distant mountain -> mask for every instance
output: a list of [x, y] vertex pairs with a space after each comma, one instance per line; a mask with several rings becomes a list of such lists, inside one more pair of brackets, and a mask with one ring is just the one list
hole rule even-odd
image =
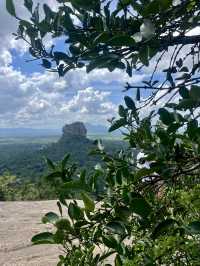
[[24, 128], [0, 128], [0, 137], [4, 138], [21, 137], [33, 137], [50, 136], [61, 135], [61, 129], [42, 129]]
[[[0, 138], [4, 138], [27, 137], [34, 137], [53, 136], [61, 136], [62, 132], [62, 129], [44, 129], [26, 128], [0, 128]], [[101, 125], [94, 125], [89, 123], [85, 123], [85, 125], [87, 129], [87, 135], [109, 135], [108, 131], [108, 127]], [[117, 135], [119, 134], [115, 132], [111, 134], [113, 135]]]

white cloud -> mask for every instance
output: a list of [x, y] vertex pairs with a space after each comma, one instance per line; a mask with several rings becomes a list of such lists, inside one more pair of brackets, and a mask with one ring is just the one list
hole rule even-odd
[[[22, 55], [28, 50], [24, 41], [16, 41], [12, 35], [17, 29], [17, 21], [7, 13], [5, 6], [5, 1], [0, 1], [0, 22], [2, 26], [0, 29], [0, 127], [24, 126], [43, 127], [61, 127], [64, 123], [79, 120], [96, 124], [105, 124], [106, 119], [113, 115], [117, 107], [112, 101], [112, 96], [111, 92], [106, 92], [107, 88], [112, 84], [123, 86], [126, 81], [134, 83], [140, 82], [144, 77], [144, 75], [135, 75], [132, 79], [128, 78], [127, 73], [117, 70], [111, 73], [104, 69], [95, 70], [87, 75], [85, 69], [80, 69], [75, 71], [71, 71], [63, 78], [58, 78], [57, 73], [46, 72], [42, 73], [36, 72], [28, 75], [16, 69], [12, 66], [13, 60], [11, 49], [15, 49], [18, 54]], [[24, 0], [18, 0], [16, 6], [16, 11], [19, 17], [27, 19], [29, 15], [23, 4]], [[57, 0], [46, 0], [39, 1], [41, 6], [44, 2], [48, 3], [51, 8], [56, 9], [57, 5]], [[95, 89], [95, 84], [98, 84], [98, 89]]]
[[95, 89], [91, 87], [89, 87], [83, 90], [79, 90], [75, 96], [67, 103], [63, 106], [61, 110], [65, 112], [79, 112], [83, 114], [87, 114], [94, 115], [92, 114], [107, 115], [113, 115], [116, 111], [117, 107], [111, 101], [107, 100], [107, 97], [112, 93], [108, 92], [103, 92]]

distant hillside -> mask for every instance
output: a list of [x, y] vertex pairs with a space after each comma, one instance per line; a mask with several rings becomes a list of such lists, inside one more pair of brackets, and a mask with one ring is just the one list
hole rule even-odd
[[[45, 137], [52, 136], [60, 136], [61, 134], [61, 129], [56, 129], [48, 128], [50, 129], [34, 128], [0, 128], [0, 138], [21, 138], [36, 137], [40, 137], [47, 136]], [[98, 136], [105, 135], [110, 135], [108, 132], [108, 127], [100, 125], [95, 125], [87, 123], [85, 125], [87, 129], [88, 135], [100, 135]], [[119, 134], [117, 133], [111, 134], [115, 136]]]
[[[87, 137], [87, 130], [85, 124], [79, 122], [78, 122], [63, 126], [63, 130], [19, 128], [11, 129], [0, 129], [0, 153], [0, 175], [7, 171], [15, 175], [19, 178], [36, 179], [45, 174], [47, 168], [43, 157], [48, 157], [55, 161], [61, 160], [65, 154], [70, 153], [73, 162], [77, 162], [79, 166], [90, 169], [99, 161], [97, 157], [88, 155], [90, 151], [95, 148], [92, 138]], [[125, 143], [122, 141], [114, 139], [107, 139], [107, 137], [103, 140], [106, 150], [112, 153], [124, 147]], [[92, 131], [92, 127], [91, 125], [89, 132], [92, 132], [94, 137], [96, 131], [97, 137], [105, 136], [102, 126], [102, 131], [93, 130], [99, 126], [95, 126]], [[6, 142], [9, 138], [14, 138], [10, 141]], [[56, 134], [56, 139], [52, 136]]]
[[62, 134], [60, 129], [42, 129], [24, 128], [0, 128], [0, 136], [1, 138], [5, 138], [26, 137], [34, 137], [49, 136], [53, 136]]

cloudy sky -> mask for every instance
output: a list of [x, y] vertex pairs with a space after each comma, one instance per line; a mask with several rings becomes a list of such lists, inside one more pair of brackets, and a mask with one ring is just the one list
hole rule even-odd
[[[108, 125], [107, 119], [116, 115], [118, 105], [121, 103], [125, 95], [122, 91], [127, 80], [132, 84], [139, 84], [151, 73], [153, 66], [140, 73], [136, 72], [130, 80], [126, 73], [118, 70], [111, 73], [104, 69], [92, 71], [90, 74], [86, 74], [85, 69], [74, 70], [69, 72], [65, 77], [59, 78], [57, 74], [45, 71], [37, 61], [27, 63], [26, 60], [30, 58], [25, 43], [21, 41], [15, 41], [11, 33], [16, 32], [17, 24], [16, 20], [6, 12], [5, 1], [0, 0], [0, 86], [0, 127], [23, 127], [46, 128], [61, 128], [64, 124], [79, 120], [85, 122], [98, 125]], [[28, 18], [27, 10], [23, 6], [23, 0], [15, 0], [17, 14], [22, 18]], [[40, 4], [47, 3], [51, 8], [56, 9], [56, 0], [39, 0]], [[160, 66], [166, 68], [167, 61], [171, 58], [167, 54]], [[52, 40], [47, 38], [46, 42], [51, 46]], [[199, 28], [191, 34], [197, 34], [200, 32]], [[130, 90], [129, 95], [133, 96], [134, 92]], [[33, 0], [36, 4], [39, 1]], [[60, 46], [61, 41], [57, 41]]]
[[[141, 73], [134, 75], [132, 79], [129, 79], [126, 73], [117, 70], [111, 73], [103, 69], [94, 71], [87, 75], [84, 69], [69, 72], [64, 78], [59, 78], [57, 74], [48, 72], [43, 69], [38, 62], [26, 62], [29, 57], [25, 43], [21, 41], [15, 41], [11, 33], [16, 32], [17, 25], [16, 20], [7, 13], [5, 7], [5, 1], [0, 1], [0, 103], [0, 127], [23, 127], [46, 128], [60, 128], [63, 124], [74, 121], [79, 120], [93, 124], [107, 125], [107, 119], [116, 115], [117, 107], [122, 100], [124, 95], [122, 91], [126, 81], [134, 83], [140, 82], [144, 79], [145, 75]], [[23, 0], [15, 0], [17, 12], [21, 17], [27, 18], [27, 10], [23, 6]], [[44, 0], [40, 2], [47, 2], [51, 7], [56, 8], [56, 0]], [[47, 40], [50, 45], [52, 40]]]

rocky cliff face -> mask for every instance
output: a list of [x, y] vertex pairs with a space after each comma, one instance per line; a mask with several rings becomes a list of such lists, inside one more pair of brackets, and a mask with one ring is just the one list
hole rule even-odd
[[72, 137], [79, 137], [86, 138], [87, 136], [87, 130], [85, 126], [82, 122], [76, 122], [74, 123], [65, 125], [63, 128], [63, 136], [61, 136], [65, 138]]

